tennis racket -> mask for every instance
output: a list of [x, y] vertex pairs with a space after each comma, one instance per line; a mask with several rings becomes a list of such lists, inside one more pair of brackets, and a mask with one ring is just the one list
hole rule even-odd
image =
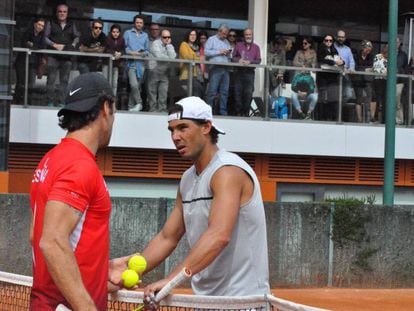
[[[147, 303], [155, 309], [157, 304], [171, 293], [172, 290], [181, 284], [192, 276], [192, 275], [191, 271], [187, 268], [184, 267], [180, 272], [159, 291], [157, 292], [153, 298], [147, 297], [146, 299], [146, 303]], [[144, 310], [144, 308], [148, 305], [144, 304], [135, 309], [134, 311], [139, 311]], [[150, 306], [148, 309], [152, 309]]]

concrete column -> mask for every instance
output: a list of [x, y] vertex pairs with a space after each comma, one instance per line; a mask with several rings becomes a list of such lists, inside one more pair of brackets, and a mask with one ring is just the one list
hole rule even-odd
[[[255, 43], [258, 44], [261, 50], [262, 64], [266, 64], [267, 54], [267, 47], [268, 25], [268, 13], [269, 5], [268, 0], [249, 0], [249, 8], [248, 17], [249, 27], [253, 28], [254, 40]], [[264, 89], [264, 70], [256, 70], [255, 87], [254, 96], [258, 96], [262, 97]]]

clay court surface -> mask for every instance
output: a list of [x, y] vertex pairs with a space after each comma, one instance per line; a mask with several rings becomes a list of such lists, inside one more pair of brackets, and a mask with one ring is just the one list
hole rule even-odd
[[403, 311], [414, 310], [414, 289], [275, 289], [271, 292], [278, 297], [300, 303], [323, 308], [342, 311], [348, 310], [375, 311]]
[[[414, 311], [414, 289], [330, 289], [326, 288], [308, 289], [278, 289], [271, 290], [273, 294], [278, 297], [284, 299], [299, 303], [331, 310], [346, 311]], [[192, 291], [179, 289], [178, 292], [187, 294]]]

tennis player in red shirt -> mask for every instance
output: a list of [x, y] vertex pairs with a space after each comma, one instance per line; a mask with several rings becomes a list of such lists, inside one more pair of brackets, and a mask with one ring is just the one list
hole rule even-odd
[[30, 310], [55, 310], [60, 303], [73, 310], [107, 310], [109, 255], [109, 226], [111, 203], [107, 187], [96, 163], [95, 156], [99, 148], [106, 147], [109, 143], [113, 126], [115, 110], [115, 101], [110, 85], [102, 74], [96, 73], [89, 73], [78, 76], [68, 87], [65, 105], [58, 113], [60, 127], [67, 130], [67, 135], [43, 157], [34, 174], [31, 186], [30, 198], [33, 215], [30, 236], [33, 254], [33, 285], [30, 298]]

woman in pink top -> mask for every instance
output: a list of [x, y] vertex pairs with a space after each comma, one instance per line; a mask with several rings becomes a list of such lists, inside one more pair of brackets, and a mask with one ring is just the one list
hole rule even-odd
[[[198, 35], [199, 47], [200, 60], [203, 61], [205, 61], [205, 44], [208, 38], [208, 36], [207, 32], [202, 30], [203, 31], [199, 31]], [[200, 64], [202, 74], [204, 79], [207, 80], [208, 78], [208, 74], [206, 69], [207, 69], [205, 64]]]

